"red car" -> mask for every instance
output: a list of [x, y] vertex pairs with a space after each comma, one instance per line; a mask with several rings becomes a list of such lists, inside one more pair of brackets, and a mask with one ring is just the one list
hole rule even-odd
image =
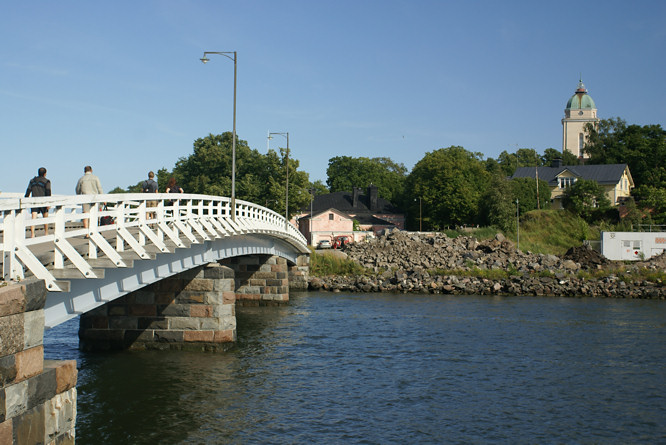
[[332, 246], [332, 248], [336, 249], [341, 248], [345, 245], [352, 241], [351, 240], [348, 236], [336, 236], [333, 241]]

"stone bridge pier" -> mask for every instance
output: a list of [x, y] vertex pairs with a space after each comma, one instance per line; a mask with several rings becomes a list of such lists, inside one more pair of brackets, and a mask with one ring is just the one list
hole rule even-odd
[[73, 444], [75, 439], [77, 369], [75, 360], [61, 361], [44, 360], [43, 338], [44, 330], [44, 307], [47, 293], [44, 281], [32, 280], [16, 284], [0, 285], [0, 444]]
[[251, 255], [224, 259], [217, 263], [210, 263], [167, 278], [119, 298], [81, 316], [79, 333], [80, 347], [85, 350], [136, 349], [173, 349], [213, 351], [224, 351], [233, 346], [236, 339], [235, 305], [277, 305], [289, 302], [289, 289], [306, 289], [309, 257], [301, 256], [296, 265], [289, 267], [286, 259], [269, 255]]

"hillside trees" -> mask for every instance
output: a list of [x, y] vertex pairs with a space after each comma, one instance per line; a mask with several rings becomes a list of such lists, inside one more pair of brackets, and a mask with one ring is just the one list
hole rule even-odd
[[[221, 135], [212, 135], [194, 141], [194, 151], [191, 155], [179, 159], [172, 173], [186, 193], [194, 193], [219, 196], [231, 196], [232, 154], [232, 132], [226, 132]], [[270, 150], [264, 155], [249, 147], [246, 141], [236, 139], [236, 195], [237, 199], [258, 203], [283, 214], [285, 210], [286, 176], [285, 149], [281, 148], [279, 154], [274, 150]], [[308, 174], [298, 170], [299, 161], [289, 157], [289, 204], [290, 216], [310, 201]], [[169, 177], [161, 171], [157, 173], [161, 188], [163, 176]]]
[[327, 184], [331, 192], [345, 191], [351, 192], [354, 187], [366, 187], [373, 183], [377, 188], [379, 196], [391, 202], [397, 202], [402, 193], [406, 176], [407, 170], [403, 164], [397, 163], [386, 157], [378, 157], [372, 158], [362, 157], [338, 156], [330, 159], [327, 171]]
[[621, 118], [601, 119], [597, 128], [589, 124], [585, 127], [589, 138], [583, 150], [590, 155], [589, 164], [605, 164], [626, 163], [629, 167], [636, 186], [649, 185], [661, 188], [666, 188], [666, 131], [659, 125], [629, 125]]
[[579, 179], [571, 186], [567, 188], [562, 197], [562, 204], [564, 208], [575, 214], [580, 216], [589, 221], [610, 208], [611, 204], [604, 191], [602, 186], [595, 181], [591, 180]]
[[[489, 183], [490, 175], [485, 168], [485, 164], [480, 153], [472, 153], [459, 146], [452, 146], [427, 153], [414, 167], [406, 181], [404, 202], [415, 202], [411, 207], [419, 203], [413, 200], [420, 198], [423, 212], [424, 228], [439, 230], [449, 225], [479, 223], [480, 219], [478, 210], [481, 198]], [[413, 210], [409, 213], [414, 214]]]
[[510, 153], [505, 150], [500, 153], [497, 160], [502, 170], [506, 176], [511, 176], [517, 168], [521, 167], [542, 166], [542, 158], [537, 153], [535, 149], [529, 148], [520, 148], [514, 153]]
[[517, 200], [521, 215], [537, 208], [544, 209], [550, 208], [551, 191], [546, 181], [538, 180], [538, 196], [539, 204], [537, 204], [537, 185], [535, 180], [530, 178], [517, 178], [509, 180], [499, 175], [494, 175], [490, 181], [489, 185], [480, 202], [479, 212], [481, 217], [482, 223], [495, 226], [506, 232], [515, 231], [516, 200]]
[[554, 160], [558, 159], [562, 160], [562, 165], [579, 165], [580, 161], [578, 157], [569, 151], [568, 150], [563, 152], [552, 148], [547, 148], [544, 153], [541, 157], [541, 165], [546, 166], [551, 166]]

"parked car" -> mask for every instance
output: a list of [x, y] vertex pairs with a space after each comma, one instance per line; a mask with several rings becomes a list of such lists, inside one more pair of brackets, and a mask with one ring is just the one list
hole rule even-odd
[[332, 246], [330, 241], [328, 240], [321, 240], [318, 244], [318, 249], [330, 249]]

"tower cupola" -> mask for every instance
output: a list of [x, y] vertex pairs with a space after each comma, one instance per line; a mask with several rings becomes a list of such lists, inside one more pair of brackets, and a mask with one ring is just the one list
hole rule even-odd
[[563, 152], [568, 151], [580, 158], [588, 157], [583, 149], [587, 138], [585, 131], [585, 126], [590, 123], [594, 125], [598, 125], [597, 111], [596, 104], [589, 94], [581, 78], [578, 84], [577, 88], [568, 101], [564, 112], [566, 116], [562, 119], [563, 131]]

